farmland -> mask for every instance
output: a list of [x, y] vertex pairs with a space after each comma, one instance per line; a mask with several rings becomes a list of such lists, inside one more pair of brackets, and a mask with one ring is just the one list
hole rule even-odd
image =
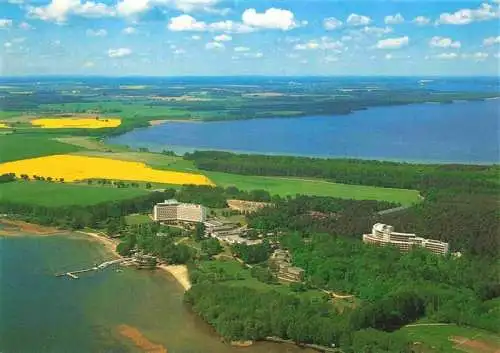
[[90, 179], [106, 179], [119, 180], [142, 181], [170, 184], [183, 184], [212, 185], [211, 181], [203, 175], [177, 172], [156, 170], [146, 166], [145, 164], [137, 162], [123, 161], [113, 159], [82, 156], [66, 155], [53, 155], [51, 156], [41, 157], [11, 162], [0, 164], [0, 174], [9, 173], [14, 173], [18, 175], [38, 176], [49, 177], [53, 179], [58, 179], [62, 178], [66, 181], [74, 181]]
[[76, 117], [72, 118], [44, 118], [34, 119], [30, 121], [33, 126], [41, 127], [45, 129], [64, 129], [71, 128], [88, 129], [111, 128], [118, 127], [121, 123], [121, 119], [115, 118], [83, 118]]
[[49, 155], [75, 152], [81, 150], [81, 148], [77, 146], [71, 145], [57, 141], [51, 140], [43, 136], [20, 136], [11, 135], [0, 137], [0, 163]]
[[125, 188], [121, 189], [109, 187], [96, 187], [84, 185], [76, 185], [64, 183], [53, 183], [38, 181], [17, 181], [19, 182], [6, 183], [0, 184], [0, 202], [14, 202], [18, 204], [27, 204], [31, 205], [55, 207], [59, 206], [80, 205], [85, 206], [110, 201], [116, 201], [125, 199], [129, 199], [149, 193], [145, 189]]
[[367, 200], [381, 200], [399, 203], [403, 205], [409, 205], [419, 202], [419, 196], [418, 191], [414, 190], [384, 188], [358, 185], [338, 184], [316, 179], [283, 178], [279, 177], [249, 176], [217, 172], [202, 172], [218, 185], [226, 187], [231, 186], [235, 186], [243, 190], [248, 190], [263, 189], [268, 191], [272, 194], [283, 196], [300, 194], [318, 196], [328, 196], [348, 199]]

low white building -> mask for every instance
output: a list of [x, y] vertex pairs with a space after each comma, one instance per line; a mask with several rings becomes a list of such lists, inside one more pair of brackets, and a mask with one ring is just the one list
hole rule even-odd
[[156, 204], [153, 209], [153, 219], [156, 221], [174, 221], [197, 222], [204, 222], [206, 219], [206, 209], [203, 205], [184, 203], [180, 203], [176, 200], [166, 200], [165, 202]]

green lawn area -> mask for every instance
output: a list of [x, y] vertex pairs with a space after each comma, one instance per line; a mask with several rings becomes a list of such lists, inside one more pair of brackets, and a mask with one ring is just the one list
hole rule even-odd
[[238, 276], [239, 279], [224, 281], [223, 284], [230, 286], [238, 286], [249, 287], [261, 291], [269, 291], [274, 290], [286, 294], [295, 294], [305, 298], [322, 300], [324, 298], [324, 294], [317, 290], [309, 290], [305, 292], [295, 293], [291, 291], [288, 284], [269, 284], [262, 282], [251, 276], [250, 270], [237, 261], [231, 259], [221, 258], [221, 259], [209, 261], [202, 261], [200, 264], [200, 268], [206, 270], [206, 272], [211, 272], [216, 273], [219, 271], [223, 271], [228, 274], [235, 276]]
[[58, 206], [77, 205], [90, 205], [108, 201], [113, 201], [132, 198], [149, 193], [146, 190], [134, 188], [117, 188], [80, 185], [61, 183], [54, 183], [34, 181], [15, 181], [17, 182], [4, 183], [0, 184], [0, 202], [8, 201], [23, 204], [37, 205], [54, 207]]
[[17, 160], [57, 154], [64, 154], [78, 151], [83, 148], [76, 146], [53, 140], [43, 136], [29, 136], [9, 135], [5, 135], [0, 137], [0, 162], [5, 162]]
[[216, 172], [202, 172], [218, 185], [224, 187], [235, 186], [243, 190], [248, 190], [263, 189], [268, 191], [272, 194], [277, 194], [281, 196], [301, 194], [305, 195], [328, 196], [348, 199], [388, 201], [400, 203], [403, 205], [410, 205], [419, 201], [419, 194], [417, 190], [395, 189], [367, 186], [332, 183], [328, 181], [290, 178], [255, 176], [250, 176]]
[[[466, 327], [460, 327], [454, 324], [445, 326], [408, 326], [401, 329], [402, 331], [407, 333], [410, 338], [415, 342], [421, 342], [422, 346], [422, 352], [427, 353], [445, 353], [468, 352], [472, 353], [476, 352], [480, 353], [485, 352], [498, 352], [500, 349], [500, 336], [483, 330]], [[474, 350], [469, 347], [465, 343], [461, 345], [450, 340], [451, 337], [457, 337], [471, 339], [480, 341], [489, 346], [492, 350]]]
[[125, 216], [125, 221], [127, 225], [135, 225], [139, 224], [152, 223], [152, 222], [151, 218], [147, 215], [141, 214], [136, 214], [132, 215], [129, 215]]

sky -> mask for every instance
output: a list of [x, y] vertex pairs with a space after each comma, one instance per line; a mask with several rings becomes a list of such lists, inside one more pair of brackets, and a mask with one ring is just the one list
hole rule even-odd
[[500, 74], [500, 0], [471, 1], [427, 0], [364, 0], [102, 0], [0, 0], [0, 75], [95, 75], [118, 76], [132, 75], [159, 76], [208, 75], [330, 75], [451, 76], [495, 76]]

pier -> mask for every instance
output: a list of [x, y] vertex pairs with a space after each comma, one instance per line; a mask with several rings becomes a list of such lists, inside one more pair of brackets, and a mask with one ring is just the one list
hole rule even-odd
[[56, 277], [67, 276], [71, 278], [72, 279], [78, 279], [79, 277], [77, 274], [93, 271], [97, 271], [105, 268], [111, 265], [121, 263], [126, 261], [129, 259], [123, 258], [120, 259], [112, 260], [104, 262], [100, 264], [90, 268], [79, 270], [69, 272], [65, 272], [57, 273], [55, 275]]

